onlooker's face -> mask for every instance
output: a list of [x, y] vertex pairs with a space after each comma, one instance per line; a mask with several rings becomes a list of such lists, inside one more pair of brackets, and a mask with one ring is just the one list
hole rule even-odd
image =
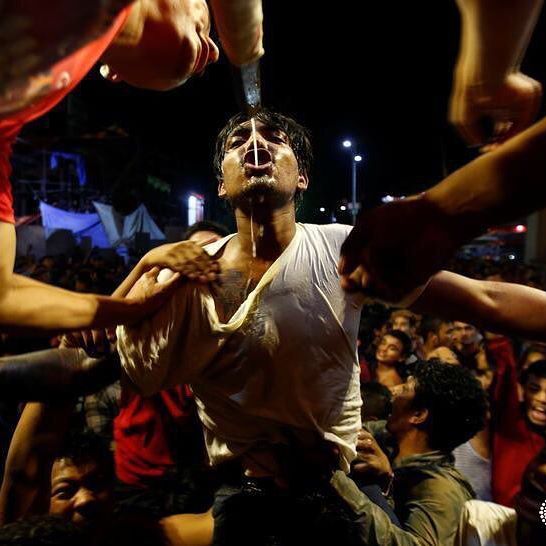
[[412, 426], [409, 420], [413, 413], [413, 404], [415, 397], [415, 389], [416, 385], [415, 380], [412, 376], [409, 376], [406, 382], [390, 388], [392, 396], [392, 409], [391, 414], [387, 422], [387, 428], [389, 432], [395, 436], [400, 433], [410, 429]]
[[111, 510], [111, 478], [100, 470], [99, 465], [92, 461], [75, 464], [67, 458], [55, 460], [52, 470], [51, 485], [50, 514], [62, 516], [76, 524], [86, 524], [93, 523], [100, 524], [105, 522]]
[[396, 316], [392, 321], [392, 330], [399, 330], [405, 333], [411, 337], [413, 333], [410, 321], [407, 317], [403, 316]]
[[526, 413], [529, 422], [538, 427], [546, 428], [546, 379], [530, 374], [523, 388], [524, 398]]
[[459, 365], [460, 363], [457, 357], [453, 351], [449, 347], [441, 346], [428, 353], [427, 360], [437, 359], [447, 364]]
[[205, 243], [211, 243], [219, 240], [223, 237], [217, 233], [212, 231], [199, 231], [194, 233], [190, 236], [188, 240], [196, 243], [197, 244], [202, 245]]
[[386, 364], [395, 364], [404, 361], [403, 350], [403, 345], [401, 341], [395, 337], [387, 334], [383, 336], [378, 346], [376, 353], [376, 361]]
[[449, 322], [442, 322], [438, 330], [437, 334], [438, 338], [439, 346], [451, 347], [453, 340], [453, 323]]
[[480, 382], [484, 390], [487, 391], [490, 387], [493, 381], [494, 377], [494, 371], [490, 366], [485, 351], [481, 350], [476, 356], [476, 369], [472, 371], [476, 377]]
[[281, 207], [293, 199], [297, 191], [304, 191], [307, 187], [307, 178], [299, 172], [298, 162], [287, 136], [283, 131], [270, 127], [258, 120], [256, 124], [256, 138], [257, 152], [255, 156], [253, 133], [250, 121], [240, 124], [227, 138], [222, 167], [222, 180], [219, 185], [218, 193], [220, 197], [225, 197], [238, 209], [262, 204], [269, 208]]
[[464, 350], [475, 345], [479, 342], [479, 332], [475, 327], [467, 323], [456, 321], [453, 324], [453, 331], [452, 336], [455, 346], [460, 350]]
[[46, 269], [53, 269], [54, 265], [55, 267], [55, 262], [53, 258], [49, 257], [44, 257], [42, 260], [41, 265]]
[[87, 293], [91, 292], [91, 286], [87, 283], [84, 281], [77, 279], [74, 286], [74, 291], [76, 292], [83, 293]]

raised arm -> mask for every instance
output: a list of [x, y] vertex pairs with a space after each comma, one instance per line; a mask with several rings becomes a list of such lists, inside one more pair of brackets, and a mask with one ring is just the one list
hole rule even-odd
[[30, 515], [47, 513], [49, 506], [51, 471], [54, 460], [68, 428], [72, 406], [72, 401], [55, 405], [48, 405], [40, 403], [26, 404], [12, 439], [7, 457], [2, 485], [0, 492], [0, 526]]
[[546, 340], [546, 292], [522, 285], [502, 282], [482, 281], [472, 279], [446, 271], [442, 271], [433, 277], [424, 292], [412, 307], [414, 311], [429, 313], [449, 319], [468, 322], [489, 331], [536, 340]]
[[[506, 139], [530, 125], [539, 108], [541, 95], [541, 85], [518, 71], [542, 6], [543, 0], [457, 0], [461, 18], [460, 50], [454, 73], [453, 88], [450, 105], [450, 119], [470, 145], [483, 145], [492, 137]], [[484, 124], [485, 120], [493, 121], [494, 135], [488, 134]]]
[[120, 369], [118, 355], [114, 353], [99, 359], [89, 358], [82, 349], [52, 349], [43, 351], [14, 356], [0, 358], [0, 395], [3, 400], [26, 401], [41, 401], [70, 400], [73, 396], [85, 395], [99, 390], [119, 378]]

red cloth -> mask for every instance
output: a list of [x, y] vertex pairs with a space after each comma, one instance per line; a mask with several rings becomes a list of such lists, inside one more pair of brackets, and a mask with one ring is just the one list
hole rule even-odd
[[496, 366], [496, 378], [492, 396], [493, 410], [492, 469], [492, 488], [493, 500], [497, 503], [510, 507], [514, 507], [515, 497], [520, 490], [522, 478], [526, 467], [538, 454], [545, 445], [544, 438], [533, 431], [528, 427], [523, 408], [518, 395], [516, 363], [511, 343], [506, 337], [488, 341], [488, 353], [493, 359]]
[[23, 125], [30, 122], [44, 114], [53, 108], [69, 93], [74, 89], [104, 53], [127, 19], [130, 10], [130, 6], [119, 13], [114, 22], [104, 34], [55, 65], [49, 73], [37, 76], [33, 81], [29, 83], [29, 87], [40, 86], [40, 92], [37, 98], [27, 105], [24, 96], [21, 97], [21, 104], [25, 104], [19, 111], [9, 114], [0, 120], [0, 221], [14, 223], [13, 202], [10, 180], [11, 170], [10, 159], [12, 146]]
[[193, 394], [187, 385], [180, 385], [146, 398], [129, 389], [122, 388], [120, 411], [114, 422], [115, 456], [116, 473], [119, 480], [130, 485], [143, 486], [151, 479], [161, 477], [175, 465], [173, 450], [169, 442], [174, 427], [193, 429], [196, 423], [195, 418]]

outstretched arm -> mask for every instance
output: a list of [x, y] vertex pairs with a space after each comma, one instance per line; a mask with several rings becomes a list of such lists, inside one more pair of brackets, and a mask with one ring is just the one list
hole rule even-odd
[[479, 281], [446, 271], [442, 271], [433, 277], [424, 292], [412, 307], [415, 311], [434, 314], [448, 319], [466, 321], [489, 331], [536, 340], [546, 340], [546, 292], [522, 285], [503, 282]]

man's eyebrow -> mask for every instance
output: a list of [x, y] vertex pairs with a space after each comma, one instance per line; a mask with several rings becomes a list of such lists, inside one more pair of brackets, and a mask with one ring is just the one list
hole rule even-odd
[[240, 136], [242, 134], [250, 132], [250, 127], [246, 127], [240, 126], [236, 128], [229, 134], [228, 138], [232, 138], [236, 136]]
[[78, 480], [74, 478], [66, 477], [58, 477], [60, 478], [55, 478], [52, 482], [52, 487], [58, 485], [62, 483], [65, 483], [70, 485], [76, 483]]

